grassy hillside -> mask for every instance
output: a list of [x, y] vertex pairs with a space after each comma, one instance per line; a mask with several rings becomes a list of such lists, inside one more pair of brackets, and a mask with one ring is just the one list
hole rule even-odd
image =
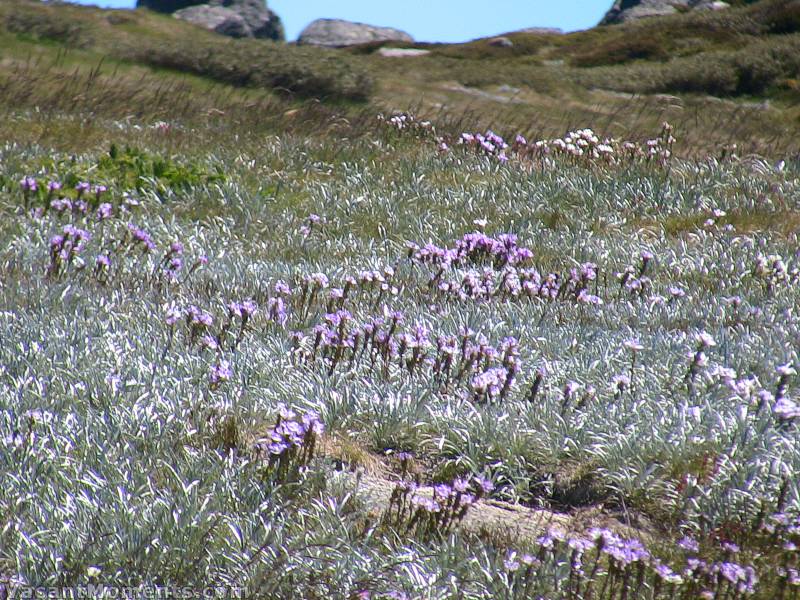
[[[525, 36], [508, 52], [477, 43], [437, 48], [420, 59], [383, 59], [369, 47], [337, 52], [226, 40], [152, 14], [1, 2], [0, 242], [0, 590], [24, 593], [32, 586], [127, 586], [152, 595], [157, 588], [246, 598], [511, 599], [795, 599], [800, 591], [800, 397], [796, 370], [800, 364], [800, 161], [789, 89], [770, 85], [757, 97], [699, 95], [623, 97], [612, 89], [589, 89], [581, 78], [670, 66], [648, 58], [621, 65], [578, 66], [591, 40], [620, 39], [617, 27], [550, 38]], [[743, 33], [755, 47], [792, 34]], [[326, 81], [324, 101], [298, 82]], [[178, 47], [189, 48], [195, 68], [181, 67]], [[354, 81], [373, 81], [362, 96], [347, 91]], [[351, 75], [327, 81], [329, 63]], [[244, 54], [271, 59], [233, 66]], [[745, 19], [758, 3], [724, 18]], [[420, 116], [390, 110], [413, 104]], [[724, 52], [720, 39], [707, 52]]]
[[738, 144], [742, 150], [780, 155], [797, 148], [788, 132], [800, 129], [797, 2], [768, 0], [723, 12], [693, 13], [564, 35], [508, 34], [515, 46], [497, 49], [484, 40], [454, 45], [416, 45], [433, 53], [417, 58], [384, 58], [374, 52], [379, 45], [335, 51], [250, 40], [231, 40], [149, 11], [103, 11], [85, 7], [44, 4], [34, 0], [0, 1], [0, 45], [4, 50], [4, 105], [45, 109], [78, 106], [87, 92], [93, 95], [92, 109], [120, 115], [149, 113], [186, 119], [211, 109], [227, 112], [255, 102], [320, 99], [350, 118], [366, 107], [371, 112], [413, 109], [420, 116], [436, 117], [442, 128], [445, 113], [457, 134], [458, 116], [468, 115], [471, 123], [540, 137], [557, 135], [590, 122], [603, 134], [629, 138], [670, 119], [693, 151], [701, 152], [727, 144]]

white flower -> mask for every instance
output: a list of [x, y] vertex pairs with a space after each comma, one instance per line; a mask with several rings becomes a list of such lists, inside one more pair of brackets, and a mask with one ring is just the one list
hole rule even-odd
[[697, 342], [703, 347], [712, 347], [717, 345], [714, 339], [711, 335], [704, 331], [697, 334], [696, 337]]
[[644, 347], [640, 344], [638, 340], [634, 339], [630, 339], [625, 341], [623, 345], [628, 349], [632, 351], [632, 352], [636, 352], [644, 349]]

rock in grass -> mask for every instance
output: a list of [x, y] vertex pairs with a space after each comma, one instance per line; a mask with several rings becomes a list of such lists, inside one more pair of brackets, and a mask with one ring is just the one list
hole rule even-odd
[[717, 10], [727, 8], [728, 3], [709, 0], [616, 0], [601, 22], [601, 24], [611, 24], [620, 23], [641, 18], [668, 15], [695, 9], [710, 9]]
[[414, 57], [427, 55], [431, 52], [428, 50], [422, 49], [400, 48], [381, 47], [377, 51], [380, 56], [392, 58]]
[[400, 30], [388, 27], [381, 27], [335, 19], [318, 19], [309, 24], [300, 34], [297, 44], [331, 47], [343, 47], [379, 41], [393, 41], [414, 42], [413, 38], [407, 33]]
[[488, 42], [490, 46], [507, 48], [509, 47], [513, 47], [513, 43], [508, 37], [501, 36], [490, 39]]
[[248, 37], [279, 40], [285, 39], [284, 29], [279, 17], [268, 8], [264, 0], [208, 0], [201, 2], [194, 0], [137, 0], [137, 6], [164, 13], [172, 13], [175, 17], [231, 37]]

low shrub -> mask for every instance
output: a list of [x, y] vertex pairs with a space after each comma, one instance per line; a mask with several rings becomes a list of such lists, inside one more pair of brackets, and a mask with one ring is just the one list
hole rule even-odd
[[312, 50], [282, 48], [269, 42], [255, 44], [244, 41], [221, 39], [203, 41], [175, 40], [170, 44], [149, 45], [131, 44], [120, 50], [120, 58], [134, 62], [139, 62], [155, 67], [187, 72], [231, 85], [270, 88], [298, 96], [337, 100], [365, 101], [372, 92], [373, 82], [366, 72], [354, 69], [344, 58], [333, 53], [322, 53], [316, 49]]
[[796, 0], [780, 0], [780, 1], [760, 3], [755, 9], [754, 12], [762, 22], [766, 24], [768, 31], [775, 34], [783, 34], [800, 32], [800, 3]]
[[666, 63], [608, 66], [580, 73], [579, 78], [583, 83], [634, 93], [698, 93], [719, 96], [755, 95], [767, 93], [770, 89], [798, 76], [800, 72], [800, 36], [792, 35], [778, 41], [769, 39], [753, 43], [736, 52], [719, 51], [702, 53], [694, 56], [675, 58]]
[[664, 61], [670, 57], [666, 47], [660, 40], [647, 36], [622, 36], [613, 40], [609, 43], [591, 47], [573, 56], [571, 61], [574, 66], [583, 67], [589, 67], [618, 64], [640, 59]]
[[84, 48], [92, 44], [92, 39], [86, 27], [81, 23], [69, 19], [59, 18], [55, 13], [44, 11], [30, 10], [32, 11], [15, 11], [10, 13], [5, 20], [4, 26], [9, 32], [28, 36], [36, 40], [44, 40], [61, 44], [74, 48]]

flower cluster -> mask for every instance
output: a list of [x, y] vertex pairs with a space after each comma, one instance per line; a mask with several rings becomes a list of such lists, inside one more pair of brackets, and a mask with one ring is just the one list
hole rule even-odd
[[209, 382], [211, 389], [216, 389], [221, 383], [229, 381], [233, 375], [229, 362], [226, 360], [221, 360], [213, 365], [209, 373]]
[[388, 117], [380, 113], [377, 118], [379, 122], [396, 131], [425, 135], [435, 134], [435, 129], [431, 121], [418, 119], [415, 115], [408, 113], [398, 113]]
[[438, 293], [464, 301], [502, 300], [511, 299], [571, 300], [576, 303], [597, 306], [603, 305], [604, 301], [598, 296], [596, 287], [592, 288], [592, 282], [596, 281], [597, 267], [592, 263], [586, 263], [578, 269], [571, 269], [566, 276], [556, 273], [542, 273], [533, 267], [521, 269], [511, 266], [507, 266], [500, 270], [489, 268], [478, 270], [472, 269], [455, 273], [455, 277], [447, 277], [443, 271], [434, 274], [430, 284]]
[[[184, 314], [185, 319], [189, 332], [189, 338], [190, 344], [194, 343], [199, 336], [207, 331], [213, 325], [213, 316], [209, 313], [201, 309], [194, 305], [190, 305], [186, 310]], [[173, 314], [168, 314], [167, 318], [169, 322]]]
[[457, 240], [452, 248], [441, 247], [430, 243], [422, 247], [412, 242], [406, 244], [409, 258], [418, 263], [430, 264], [446, 268], [455, 267], [470, 264], [487, 264], [497, 268], [505, 266], [517, 266], [533, 259], [533, 252], [528, 248], [519, 245], [517, 236], [511, 233], [501, 234], [495, 238], [480, 232], [472, 232], [464, 235], [461, 239]]
[[775, 402], [772, 409], [774, 414], [783, 422], [793, 422], [795, 419], [800, 420], [800, 403], [785, 396], [789, 380], [791, 376], [796, 375], [796, 370], [790, 363], [778, 366], [777, 373], [779, 378], [774, 396]]
[[[658, 136], [641, 144], [629, 141], [622, 141], [612, 138], [601, 138], [593, 130], [588, 128], [571, 131], [559, 138], [530, 141], [518, 133], [510, 145], [502, 136], [490, 130], [484, 134], [464, 132], [458, 138], [457, 145], [504, 162], [514, 159], [538, 163], [542, 168], [555, 165], [554, 158], [561, 158], [588, 165], [599, 163], [605, 165], [620, 164], [627, 161], [644, 160], [662, 165], [666, 164], [672, 156], [672, 149], [676, 139], [672, 136], [673, 128], [669, 123], [664, 123]], [[444, 140], [439, 140], [439, 152], [446, 151], [450, 148]]]
[[251, 299], [238, 302], [236, 301], [228, 303], [228, 321], [223, 327], [220, 339], [230, 330], [234, 323], [239, 322], [238, 332], [233, 347], [236, 348], [240, 344], [244, 336], [248, 324], [258, 309], [257, 303]]
[[393, 490], [387, 510], [384, 516], [384, 522], [425, 539], [449, 534], [463, 519], [471, 507], [494, 489], [492, 482], [481, 477], [473, 478], [456, 478], [450, 484], [442, 483], [434, 485], [431, 494], [423, 491], [418, 482], [400, 481]]
[[[572, 269], [565, 275], [556, 273], [542, 274], [534, 267], [523, 266], [533, 258], [532, 250], [518, 245], [517, 237], [512, 234], [502, 234], [494, 238], [478, 232], [464, 235], [452, 248], [445, 248], [430, 244], [420, 247], [414, 243], [407, 244], [409, 257], [412, 261], [438, 267], [429, 282], [429, 287], [448, 297], [454, 297], [463, 301], [517, 298], [536, 298], [548, 300], [569, 299], [577, 303], [598, 306], [604, 304], [598, 293], [598, 266], [590, 261]], [[453, 267], [485, 264], [482, 269], [469, 268], [460, 270]]]
[[569, 132], [566, 136], [549, 141], [543, 140], [538, 141], [533, 145], [535, 149], [541, 151], [546, 149], [567, 156], [576, 158], [585, 157], [589, 159], [603, 159], [607, 161], [612, 161], [615, 153], [614, 146], [615, 140], [607, 138], [601, 140], [592, 129], [588, 128]]
[[68, 213], [87, 215], [91, 210], [97, 210], [101, 198], [108, 190], [108, 186], [101, 184], [92, 185], [88, 182], [80, 181], [74, 186], [72, 194], [68, 194], [62, 182], [55, 180], [49, 180], [46, 184], [40, 183], [32, 176], [25, 176], [20, 181], [20, 188], [25, 199], [26, 209], [30, 206], [31, 201], [35, 196], [42, 205], [37, 209], [37, 215], [43, 214], [48, 208], [59, 214]]
[[[215, 316], [193, 304], [183, 308], [173, 305], [167, 305], [164, 320], [169, 329], [169, 339], [164, 351], [164, 357], [173, 343], [176, 325], [183, 320], [186, 326], [187, 343], [190, 347], [196, 343], [203, 349], [210, 350], [216, 354], [216, 362], [211, 366], [208, 377], [211, 390], [217, 389], [221, 384], [230, 380], [233, 375], [229, 361], [221, 359], [226, 349], [235, 349], [241, 342], [247, 330], [249, 322], [259, 309], [257, 305], [252, 299], [239, 302], [231, 302], [227, 304], [228, 316], [216, 334], [212, 331]], [[229, 333], [233, 330], [238, 331], [233, 342]]]
[[156, 246], [150, 235], [147, 231], [131, 222], [128, 226], [128, 230], [132, 241], [132, 247], [141, 246], [144, 252], [149, 252], [154, 250]]
[[318, 227], [324, 224], [324, 219], [316, 214], [312, 214], [307, 217], [305, 222], [300, 228], [300, 233], [304, 238], [309, 237], [315, 227], [319, 228]]
[[157, 266], [155, 270], [162, 269], [169, 281], [177, 281], [180, 272], [183, 267], [183, 259], [184, 247], [181, 242], [176, 241], [170, 244], [168, 249]]
[[[678, 542], [674, 550], [684, 553], [683, 567], [672, 567], [653, 555], [639, 539], [625, 539], [618, 534], [605, 528], [593, 528], [580, 535], [568, 535], [560, 529], [552, 528], [536, 540], [537, 551], [533, 555], [510, 550], [503, 564], [514, 588], [528, 586], [538, 575], [537, 570], [547, 563], [553, 562], [569, 565], [566, 597], [627, 597], [645, 585], [651, 590], [649, 598], [669, 597], [718, 599], [754, 595], [759, 578], [753, 566], [739, 563], [732, 559], [739, 549], [735, 544], [727, 542], [720, 547], [725, 559], [717, 561], [706, 561], [698, 558], [699, 545], [693, 538], [685, 537]], [[797, 572], [791, 567], [781, 569], [785, 581], [790, 584]]]
[[89, 232], [70, 224], [63, 227], [63, 234], [58, 234], [50, 238], [50, 262], [47, 271], [48, 275], [53, 276], [57, 276], [62, 273], [65, 269], [75, 261], [78, 256], [84, 249], [87, 243], [92, 237]]
[[489, 130], [484, 134], [463, 132], [457, 142], [465, 147], [496, 158], [502, 162], [508, 161], [507, 151], [510, 147], [503, 138], [491, 130]]
[[[489, 345], [471, 342], [464, 346], [466, 355], [468, 351], [470, 364], [483, 365], [485, 369], [472, 378], [470, 384], [473, 395], [473, 401], [478, 402], [505, 399], [519, 371], [521, 365], [518, 356], [518, 343], [515, 337], [507, 337], [502, 341], [498, 351]], [[500, 366], [490, 367], [492, 361], [499, 359]]]
[[297, 353], [305, 354], [308, 363], [320, 359], [329, 364], [328, 371], [331, 375], [340, 365], [350, 369], [359, 363], [368, 361], [371, 369], [381, 360], [384, 374], [388, 374], [389, 365], [393, 363], [413, 376], [425, 367], [443, 387], [455, 382], [469, 381], [474, 400], [482, 401], [506, 397], [520, 369], [517, 339], [509, 337], [503, 340], [498, 348], [491, 345], [485, 337], [467, 329], [463, 330], [459, 337], [445, 336], [432, 337], [427, 327], [418, 323], [409, 329], [403, 328], [404, 316], [400, 311], [391, 311], [385, 308], [383, 316], [374, 317], [359, 325], [348, 310], [343, 309], [324, 315], [322, 322], [313, 328], [313, 337], [300, 334], [294, 337]]
[[[46, 190], [48, 214], [58, 217], [69, 217], [87, 229], [80, 228], [72, 223], [64, 226], [63, 233], [52, 237], [50, 247], [50, 263], [47, 270], [48, 275], [63, 273], [66, 266], [74, 263], [83, 268], [83, 262], [79, 256], [93, 236], [90, 230], [117, 231], [115, 227], [106, 230], [103, 223], [129, 213], [139, 202], [126, 193], [121, 204], [117, 207], [110, 202], [101, 201], [108, 191], [108, 186], [81, 181], [76, 184], [72, 195], [63, 194], [64, 186], [59, 181], [50, 181], [45, 188], [37, 183], [35, 179], [28, 177], [21, 184], [27, 193]], [[95, 260], [93, 274], [96, 280], [102, 283], [108, 283], [112, 274], [111, 270], [112, 262], [123, 258], [124, 252], [134, 253], [139, 249], [146, 255], [156, 250], [156, 245], [150, 233], [134, 223], [128, 223], [121, 238], [105, 244], [106, 248], [100, 248]], [[159, 262], [155, 263], [151, 276], [154, 282], [157, 274], [163, 274], [169, 282], [176, 282], [184, 268], [184, 246], [180, 241], [172, 242]], [[198, 268], [207, 263], [207, 257], [201, 256], [194, 262], [183, 280], [184, 281]], [[37, 209], [41, 216], [45, 214], [44, 209]]]
[[313, 457], [316, 446], [325, 429], [324, 424], [317, 413], [313, 411], [308, 411], [301, 414], [282, 405], [279, 408], [276, 424], [265, 436], [257, 441], [255, 445], [256, 452], [269, 459], [269, 465], [280, 480], [284, 480], [291, 474], [308, 464]]

